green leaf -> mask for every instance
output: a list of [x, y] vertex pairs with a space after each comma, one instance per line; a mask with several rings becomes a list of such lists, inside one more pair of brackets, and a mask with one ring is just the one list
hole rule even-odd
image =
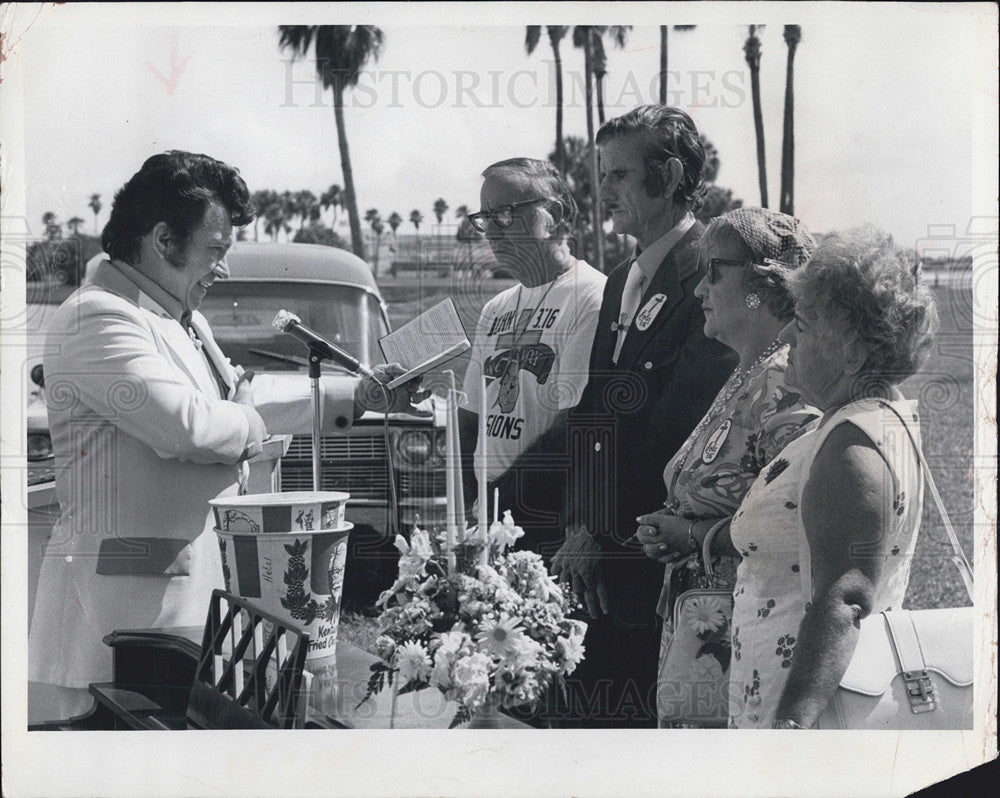
[[404, 686], [397, 690], [397, 696], [423, 689], [427, 684], [418, 680], [411, 680]]
[[465, 722], [471, 721], [471, 714], [467, 706], [460, 704], [459, 708], [451, 722], [450, 721], [449, 729], [453, 729]]

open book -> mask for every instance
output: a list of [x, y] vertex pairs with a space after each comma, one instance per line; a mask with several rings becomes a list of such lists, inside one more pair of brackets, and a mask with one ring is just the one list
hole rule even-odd
[[378, 340], [387, 363], [398, 363], [408, 370], [388, 383], [388, 388], [393, 389], [431, 370], [468, 350], [471, 346], [452, 299], [448, 298], [437, 304], [391, 333]]

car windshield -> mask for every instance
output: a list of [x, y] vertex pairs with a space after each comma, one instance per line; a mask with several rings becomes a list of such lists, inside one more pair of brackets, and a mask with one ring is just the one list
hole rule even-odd
[[[248, 368], [271, 371], [304, 369], [308, 348], [292, 336], [275, 330], [272, 322], [278, 310], [284, 309], [298, 316], [304, 325], [347, 351], [368, 365], [384, 362], [377, 339], [388, 333], [387, 325], [377, 298], [366, 291], [352, 286], [282, 281], [243, 281], [230, 279], [215, 283], [199, 308], [210, 323], [215, 339], [232, 362]], [[301, 362], [290, 362], [279, 357], [290, 358]]]

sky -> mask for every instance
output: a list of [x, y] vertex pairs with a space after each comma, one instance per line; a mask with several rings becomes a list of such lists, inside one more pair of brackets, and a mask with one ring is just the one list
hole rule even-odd
[[[722, 168], [717, 181], [749, 204], [760, 204], [749, 75], [742, 48], [748, 29], [741, 18], [763, 20], [761, 78], [769, 190], [772, 208], [778, 204], [786, 59], [781, 22], [801, 22], [804, 34], [795, 59], [796, 214], [818, 233], [871, 221], [891, 231], [903, 245], [914, 246], [936, 229], [965, 229], [976, 210], [973, 118], [995, 80], [983, 74], [974, 16], [899, 5], [880, 16], [866, 16], [865, 7], [812, 8], [781, 14], [770, 8], [727, 15], [698, 3], [668, 16], [673, 22], [698, 21], [695, 30], [670, 33], [670, 103], [685, 108], [720, 151]], [[104, 225], [115, 190], [152, 154], [171, 147], [206, 152], [239, 167], [251, 189], [311, 190], [318, 195], [332, 183], [343, 185], [331, 95], [315, 88], [313, 61], [294, 62], [278, 49], [276, 23], [331, 21], [329, 9], [280, 14], [258, 8], [151, 13], [115, 4], [109, 9], [61, 7], [42, 11], [20, 42], [25, 72], [26, 217], [37, 231], [44, 212], [83, 217], [88, 233], [95, 228], [87, 198], [100, 192]], [[386, 45], [348, 101], [346, 116], [359, 208], [408, 216], [416, 208], [431, 222], [433, 201], [442, 196], [451, 207], [478, 208], [479, 174], [490, 162], [517, 155], [545, 158], [553, 150], [555, 110], [552, 54], [545, 35], [532, 57], [524, 52], [524, 22], [499, 5], [480, 9], [463, 4], [432, 15], [429, 9], [370, 6], [353, 18], [381, 26]], [[616, 5], [599, 20], [635, 24], [622, 51], [609, 45], [606, 102], [609, 117], [655, 99], [659, 52], [658, 5]], [[563, 40], [566, 87], [565, 134], [585, 136], [581, 53], [568, 38]], [[561, 6], [548, 6], [547, 20], [579, 21]]]

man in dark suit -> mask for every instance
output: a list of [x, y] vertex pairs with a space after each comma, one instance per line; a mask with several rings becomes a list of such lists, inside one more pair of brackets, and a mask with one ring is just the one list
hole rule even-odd
[[617, 267], [607, 280], [592, 351], [588, 386], [567, 421], [570, 468], [566, 539], [553, 561], [553, 570], [571, 584], [592, 615], [585, 641], [585, 660], [568, 681], [570, 706], [559, 708], [571, 724], [595, 727], [655, 727], [655, 686], [659, 634], [656, 607], [664, 570], [631, 542], [638, 515], [658, 509], [666, 498], [662, 470], [701, 418], [737, 362], [732, 352], [703, 334], [704, 314], [693, 290], [702, 276], [698, 245], [704, 228], [692, 215], [703, 189], [704, 152], [695, 124], [682, 110], [649, 104], [607, 122], [599, 131], [602, 194], [617, 232], [633, 235], [638, 242], [634, 256]]

